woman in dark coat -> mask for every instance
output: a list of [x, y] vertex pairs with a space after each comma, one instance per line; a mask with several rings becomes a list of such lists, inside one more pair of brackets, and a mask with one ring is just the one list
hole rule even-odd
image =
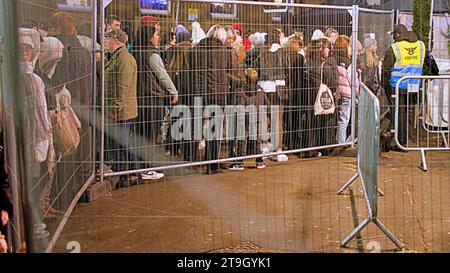
[[[173, 55], [169, 65], [168, 72], [178, 91], [179, 99], [179, 105], [188, 106], [191, 113], [194, 113], [193, 104], [194, 106], [194, 97], [191, 93], [190, 84], [190, 75], [189, 52], [192, 47], [192, 43], [189, 40], [179, 43], [172, 47], [173, 51]], [[190, 139], [184, 139], [172, 140], [176, 142], [179, 141], [181, 145], [173, 145], [176, 147], [181, 147], [184, 162], [185, 161], [195, 161], [198, 156], [198, 143], [194, 139], [193, 129], [190, 133], [191, 137]], [[193, 118], [191, 117], [188, 121], [191, 125], [192, 130]]]
[[301, 116], [300, 115], [301, 105], [300, 94], [303, 82], [304, 66], [304, 57], [299, 53], [301, 49], [299, 41], [292, 37], [284, 46], [284, 50], [286, 50], [287, 63], [286, 70], [286, 83], [289, 100], [286, 102], [284, 120], [285, 127], [284, 130], [285, 131], [283, 143], [287, 149], [291, 150], [301, 148], [299, 135], [301, 130], [300, 125]]
[[[302, 123], [303, 132], [303, 147], [307, 148], [335, 144], [336, 140], [335, 138], [337, 126], [337, 111], [332, 114], [314, 116], [314, 106], [316, 98], [321, 83], [322, 71], [323, 73], [323, 83], [327, 85], [334, 94], [337, 87], [337, 77], [338, 73], [335, 59], [329, 57], [331, 47], [329, 40], [324, 38], [313, 41], [309, 44], [306, 53], [306, 58], [304, 84], [304, 88], [302, 94], [302, 100], [305, 106], [302, 111], [306, 118]], [[305, 157], [316, 157], [328, 152], [326, 149], [319, 152], [311, 152], [306, 154]]]
[[[224, 44], [227, 38], [226, 31], [222, 26], [214, 25], [208, 32], [207, 37], [200, 41], [190, 52], [189, 56], [191, 72], [191, 89], [196, 93], [192, 95], [203, 99], [203, 105], [217, 105], [223, 108], [227, 103], [230, 88], [230, 84], [227, 75], [231, 70], [231, 51]], [[223, 122], [215, 126], [214, 132], [219, 133], [214, 139], [206, 139], [206, 147], [205, 160], [214, 160], [219, 158], [220, 148], [220, 140], [223, 126]], [[219, 172], [219, 164], [209, 164], [207, 171], [208, 174], [215, 174]], [[224, 118], [223, 116], [217, 118]]]

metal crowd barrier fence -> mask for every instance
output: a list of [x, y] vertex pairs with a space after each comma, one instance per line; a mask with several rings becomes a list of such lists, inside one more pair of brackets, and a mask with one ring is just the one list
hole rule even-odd
[[[87, 1], [86, 5], [69, 3], [65, 1], [41, 1], [21, 0], [15, 1], [2, 1], [1, 16], [5, 21], [0, 27], [3, 38], [8, 46], [6, 67], [2, 67], [9, 80], [2, 81], [2, 102], [4, 117], [5, 142], [8, 146], [6, 162], [8, 175], [14, 198], [14, 222], [21, 242], [26, 242], [27, 252], [50, 252], [53, 248], [78, 201], [95, 176], [95, 138], [94, 130], [96, 123], [94, 90], [96, 90], [96, 31], [96, 1]], [[16, 243], [14, 252], [19, 249]]]
[[355, 228], [341, 243], [342, 246], [345, 246], [354, 238], [371, 222], [375, 223], [380, 230], [400, 249], [404, 246], [383, 224], [378, 218], [378, 197], [379, 193], [378, 182], [379, 146], [380, 108], [379, 100], [368, 87], [362, 84], [359, 100], [358, 143], [358, 168], [357, 172], [337, 193], [342, 192], [360, 176], [368, 210], [368, 217]]
[[[314, 104], [318, 86], [309, 86], [307, 75], [320, 69], [321, 63], [305, 59], [304, 49], [309, 44], [315, 28], [325, 32], [334, 28], [341, 34], [353, 37], [352, 43], [357, 44], [369, 35], [377, 40], [382, 50], [393, 26], [393, 11], [379, 11], [352, 7], [282, 3], [241, 1], [187, 1], [181, 0], [168, 2], [166, 16], [157, 16], [161, 30], [161, 37], [165, 37], [179, 25], [192, 34], [191, 38], [170, 46], [163, 41], [161, 55], [167, 72], [179, 93], [178, 105], [175, 106], [147, 91], [156, 88], [151, 83], [144, 87], [139, 81], [150, 73], [146, 59], [151, 49], [137, 41], [144, 18], [129, 13], [137, 8], [126, 1], [113, 1], [105, 10], [105, 16], [112, 14], [121, 15], [123, 29], [128, 31], [130, 52], [137, 62], [138, 89], [137, 93], [138, 117], [128, 123], [134, 130], [126, 143], [115, 137], [111, 131], [117, 124], [107, 116], [112, 109], [108, 104], [111, 98], [105, 98], [102, 104], [102, 130], [107, 134], [103, 137], [108, 145], [101, 145], [101, 176], [106, 177], [137, 174], [153, 170], [165, 170], [229, 162], [233, 163], [246, 159], [301, 153], [311, 156], [318, 155], [310, 151], [319, 150], [326, 154], [333, 148], [354, 145], [356, 137], [356, 109], [355, 84], [352, 85], [351, 114], [347, 125], [349, 129], [345, 141], [337, 143], [338, 119], [341, 109], [341, 101], [335, 101], [336, 107], [334, 114], [326, 116], [314, 116]], [[256, 119], [257, 130], [250, 132], [249, 122], [251, 118], [247, 112], [244, 119], [239, 120], [244, 114], [224, 111], [215, 117], [220, 119], [219, 126], [220, 141], [208, 141], [202, 134], [202, 128], [211, 128], [209, 118], [201, 113], [208, 104], [219, 105], [224, 109], [231, 106], [249, 106], [246, 102], [238, 103], [243, 90], [248, 99], [248, 93], [246, 82], [245, 69], [255, 69], [258, 74], [258, 83], [265, 84], [270, 74], [282, 74], [276, 82], [282, 82], [283, 91], [264, 91], [264, 101], [269, 109], [263, 121]], [[221, 59], [230, 48], [224, 47], [213, 48], [197, 43], [206, 36], [195, 36], [199, 33], [198, 25], [207, 33], [210, 27], [217, 24], [237, 29], [237, 35], [245, 36], [246, 43], [252, 37], [253, 46], [248, 48], [242, 65], [236, 65], [233, 59]], [[284, 40], [288, 46], [282, 49], [282, 65], [271, 63], [267, 66], [266, 50], [270, 49], [268, 42], [258, 42], [258, 36], [248, 34], [266, 33], [266, 41], [272, 39], [274, 27], [282, 30], [288, 39]], [[234, 81], [237, 77], [241, 83], [231, 83], [224, 96], [216, 87], [208, 86], [206, 82], [199, 81], [208, 70], [230, 75]], [[233, 65], [226, 68], [222, 66], [206, 67], [200, 59], [206, 56]], [[357, 58], [362, 52], [355, 46], [352, 53], [353, 77], [357, 74]], [[176, 136], [180, 123], [192, 131], [199, 130], [199, 134], [182, 132], [183, 137]], [[239, 18], [240, 26], [231, 27], [230, 18]], [[328, 82], [332, 92], [336, 91], [337, 82]], [[105, 173], [103, 163], [112, 167], [113, 172]], [[165, 59], [172, 55], [173, 60], [181, 60], [186, 63], [174, 63]], [[117, 72], [106, 72], [104, 79], [114, 77]], [[119, 160], [113, 156], [118, 151], [126, 154]], [[232, 126], [240, 121], [244, 124], [241, 129]], [[196, 96], [201, 100], [201, 104], [193, 106]], [[247, 141], [252, 137], [256, 138], [254, 144]], [[130, 160], [129, 156], [136, 156], [137, 160]], [[205, 12], [211, 13], [211, 17], [204, 16]], [[140, 14], [146, 12], [141, 5]], [[226, 46], [234, 47], [233, 43]], [[132, 142], [132, 148], [127, 148]]]
[[[450, 105], [448, 99], [450, 76], [407, 76], [400, 79], [396, 87], [395, 94], [395, 109], [394, 138], [397, 146], [406, 151], [420, 151], [421, 155], [421, 164], [418, 166], [424, 171], [428, 170], [426, 155], [426, 151], [449, 151], [450, 130], [448, 125], [448, 121], [450, 116]], [[410, 84], [407, 90], [400, 89], [401, 83], [411, 79], [421, 79], [420, 86]]]

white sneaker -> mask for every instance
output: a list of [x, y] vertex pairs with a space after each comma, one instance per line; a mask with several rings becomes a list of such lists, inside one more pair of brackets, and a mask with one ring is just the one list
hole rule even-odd
[[245, 169], [244, 165], [236, 164], [235, 164], [230, 167], [228, 167], [228, 170], [235, 171], [241, 171], [245, 170]]
[[159, 173], [155, 171], [149, 171], [149, 172], [141, 174], [142, 178], [142, 179], [147, 180], [156, 180], [160, 179], [164, 177], [164, 175], [163, 173]]
[[257, 169], [262, 169], [266, 168], [266, 165], [263, 163], [260, 163], [256, 164], [256, 166]]
[[284, 154], [279, 154], [281, 155], [277, 155], [277, 161], [279, 162], [283, 162], [288, 161], [288, 156]]

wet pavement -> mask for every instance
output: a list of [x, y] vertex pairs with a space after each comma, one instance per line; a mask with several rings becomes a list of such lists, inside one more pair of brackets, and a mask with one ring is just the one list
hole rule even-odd
[[[356, 172], [356, 158], [340, 156], [324, 157], [316, 159], [301, 159], [291, 154], [289, 162], [277, 163], [266, 160], [268, 167], [263, 170], [256, 170], [253, 161], [246, 162], [247, 169], [243, 171], [224, 171], [217, 175], [167, 176], [161, 180], [113, 191], [111, 197], [103, 197], [91, 203], [78, 205], [69, 220], [55, 248], [54, 252], [70, 252], [66, 248], [67, 242], [76, 241], [80, 243], [82, 252], [245, 252], [245, 246], [252, 246], [250, 252], [393, 252], [397, 249], [372, 222], [360, 235], [345, 248], [340, 247], [340, 243], [368, 214], [361, 183], [359, 179], [342, 195], [336, 195], [337, 190]], [[417, 167], [420, 162], [420, 154], [415, 152], [403, 153], [392, 152], [381, 154], [378, 185], [385, 195], [378, 198], [378, 217], [405, 245], [404, 252], [450, 252], [449, 226], [450, 174], [450, 154], [437, 152], [427, 154], [429, 172], [423, 172]]]

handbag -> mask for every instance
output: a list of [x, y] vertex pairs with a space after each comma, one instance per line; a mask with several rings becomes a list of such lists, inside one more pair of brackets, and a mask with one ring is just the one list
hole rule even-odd
[[314, 108], [314, 114], [317, 115], [322, 115], [333, 114], [335, 111], [335, 102], [333, 93], [331, 91], [327, 85], [323, 83], [323, 71], [325, 61], [322, 65], [321, 70], [321, 82], [316, 98]]
[[[73, 155], [76, 151], [79, 145], [80, 141], [80, 135], [78, 129], [81, 128], [81, 124], [78, 118], [69, 103], [62, 107], [61, 108], [60, 102], [60, 98], [66, 97], [69, 92], [64, 92], [63, 89], [57, 96], [57, 106], [56, 110], [52, 111], [51, 118], [53, 130], [55, 149], [58, 153], [60, 153], [64, 156]], [[66, 94], [62, 94], [63, 92]]]

